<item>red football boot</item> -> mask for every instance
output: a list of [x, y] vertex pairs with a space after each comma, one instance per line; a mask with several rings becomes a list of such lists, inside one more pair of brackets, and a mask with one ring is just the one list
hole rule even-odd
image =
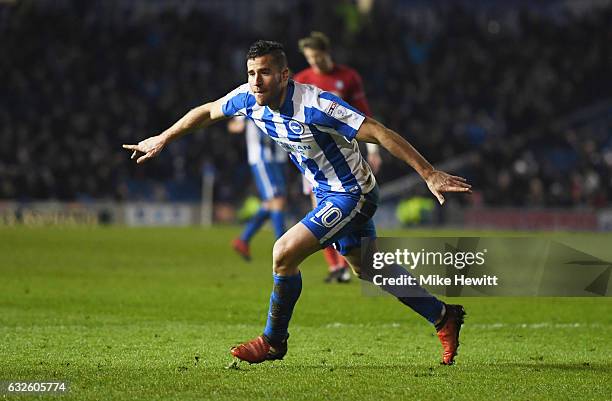
[[246, 261], [250, 261], [251, 259], [249, 244], [245, 241], [239, 238], [235, 238], [231, 243], [232, 248]]
[[441, 322], [436, 327], [437, 331], [437, 335], [443, 347], [443, 356], [441, 364], [446, 365], [450, 365], [454, 364], [454, 358], [457, 354], [457, 350], [459, 346], [459, 335], [461, 327], [464, 322], [464, 317], [466, 314], [462, 305], [445, 305], [446, 309], [445, 315]]
[[286, 339], [280, 344], [273, 346], [267, 340], [264, 335], [260, 335], [260, 336], [242, 344], [231, 348], [230, 353], [235, 357], [243, 361], [251, 363], [260, 363], [269, 360], [282, 360], [287, 352], [287, 341]]

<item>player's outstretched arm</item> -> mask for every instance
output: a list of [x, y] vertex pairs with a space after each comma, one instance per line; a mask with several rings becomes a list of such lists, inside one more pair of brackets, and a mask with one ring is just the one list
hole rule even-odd
[[226, 118], [222, 111], [221, 100], [219, 100], [207, 103], [198, 107], [192, 109], [174, 124], [162, 133], [158, 135], [150, 137], [136, 144], [124, 144], [123, 148], [133, 151], [131, 159], [133, 159], [140, 155], [137, 160], [137, 163], [141, 163], [158, 155], [166, 145], [174, 140], [187, 133], [196, 129], [205, 127], [219, 120]]
[[444, 192], [462, 192], [471, 193], [471, 185], [467, 183], [465, 178], [451, 175], [435, 169], [411, 144], [394, 131], [387, 128], [377, 121], [368, 117], [361, 126], [357, 134], [356, 139], [363, 142], [379, 144], [397, 158], [404, 161], [416, 170], [419, 175], [424, 179], [430, 190], [436, 197], [441, 205], [445, 200], [442, 194]]

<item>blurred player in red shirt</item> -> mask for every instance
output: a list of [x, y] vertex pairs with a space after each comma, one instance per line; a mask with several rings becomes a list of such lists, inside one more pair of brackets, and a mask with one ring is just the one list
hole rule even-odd
[[[347, 66], [334, 63], [331, 56], [331, 47], [329, 38], [321, 32], [311, 32], [310, 36], [299, 40], [298, 44], [310, 67], [296, 73], [293, 79], [298, 82], [316, 86], [323, 90], [333, 93], [349, 103], [370, 118], [371, 112], [365, 94], [361, 77], [355, 70]], [[329, 283], [334, 281], [341, 282], [349, 282], [351, 277], [347, 262], [333, 247], [330, 246], [324, 249], [324, 255], [328, 264], [329, 274], [325, 281]], [[367, 159], [374, 173], [377, 173], [380, 167], [381, 161], [377, 145], [367, 143], [368, 155]], [[313, 195], [311, 185], [303, 179], [304, 193], [311, 196], [313, 206], [316, 206], [316, 200]]]

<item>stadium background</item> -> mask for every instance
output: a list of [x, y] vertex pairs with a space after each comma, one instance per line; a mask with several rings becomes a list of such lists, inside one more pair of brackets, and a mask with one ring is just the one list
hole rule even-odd
[[[297, 48], [297, 40], [312, 30], [325, 31], [332, 39], [334, 60], [354, 67], [361, 73], [375, 117], [407, 138], [435, 164], [448, 163], [473, 183], [476, 193], [470, 197], [451, 197], [446, 216], [437, 216], [432, 222], [478, 225], [478, 219], [455, 209], [497, 208], [587, 210], [587, 215], [537, 216], [543, 222], [570, 220], [568, 228], [609, 228], [611, 218], [606, 212], [599, 222], [591, 212], [608, 207], [612, 194], [611, 76], [611, 9], [607, 2], [471, 2], [376, 1], [349, 2], [286, 1], [155, 1], [11, 1], [0, 7], [2, 93], [0, 113], [0, 199], [18, 202], [2, 206], [6, 214], [33, 201], [49, 200], [87, 205], [98, 201], [199, 202], [202, 197], [202, 172], [214, 174], [215, 221], [232, 221], [245, 196], [254, 193], [242, 136], [227, 135], [223, 123], [172, 145], [156, 162], [136, 167], [119, 147], [163, 130], [193, 106], [221, 96], [245, 80], [244, 52], [257, 37], [284, 42], [292, 69], [298, 71], [307, 65]], [[426, 193], [423, 185], [407, 186], [396, 180], [411, 173], [384, 151], [384, 164], [378, 178], [392, 213], [398, 200]], [[291, 211], [297, 220], [308, 204], [300, 195], [296, 169], [289, 169], [291, 205], [303, 206]], [[125, 213], [111, 209], [102, 217], [121, 222]], [[504, 225], [508, 215], [489, 217], [488, 225]], [[590, 220], [581, 227], [570, 222], [582, 219]], [[384, 225], [394, 225], [393, 218], [387, 218]]]
[[[384, 200], [376, 217], [383, 236], [571, 235], [580, 250], [610, 261], [612, 218], [612, 5], [610, 1], [455, 1], [363, 0], [359, 1], [185, 0], [0, 0], [0, 355], [0, 380], [67, 379], [74, 399], [415, 399], [592, 399], [609, 399], [611, 320], [609, 298], [461, 298], [470, 313], [457, 366], [447, 371], [436, 366], [438, 345], [419, 319], [409, 316], [390, 299], [361, 297], [358, 284], [325, 286], [322, 259], [317, 255], [304, 262], [304, 291], [293, 320], [291, 350], [285, 362], [226, 371], [228, 346], [261, 331], [271, 284], [269, 274], [272, 233], [267, 230], [253, 241], [254, 262], [247, 266], [229, 249], [245, 199], [254, 194], [243, 137], [228, 134], [222, 123], [170, 145], [157, 159], [137, 167], [121, 147], [162, 131], [192, 107], [223, 95], [245, 80], [244, 52], [253, 40], [263, 38], [284, 42], [292, 71], [306, 67], [296, 41], [313, 30], [325, 31], [333, 42], [333, 58], [360, 71], [374, 116], [409, 140], [432, 162], [469, 179], [476, 189], [471, 197], [449, 195], [444, 209], [436, 206], [422, 183], [384, 150], [379, 180]], [[290, 219], [297, 220], [309, 206], [300, 192], [300, 179], [290, 165]]]

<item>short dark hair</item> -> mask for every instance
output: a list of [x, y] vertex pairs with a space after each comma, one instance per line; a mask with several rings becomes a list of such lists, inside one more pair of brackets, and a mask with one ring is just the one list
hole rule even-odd
[[275, 64], [282, 69], [288, 67], [287, 58], [282, 44], [274, 41], [259, 40], [252, 44], [248, 51], [247, 56], [247, 60], [267, 55], [271, 55], [274, 63]]
[[329, 38], [324, 33], [316, 31], [312, 31], [308, 37], [303, 38], [298, 41], [299, 50], [303, 53], [305, 48], [309, 48], [322, 51], [329, 52], [331, 49], [331, 43]]

